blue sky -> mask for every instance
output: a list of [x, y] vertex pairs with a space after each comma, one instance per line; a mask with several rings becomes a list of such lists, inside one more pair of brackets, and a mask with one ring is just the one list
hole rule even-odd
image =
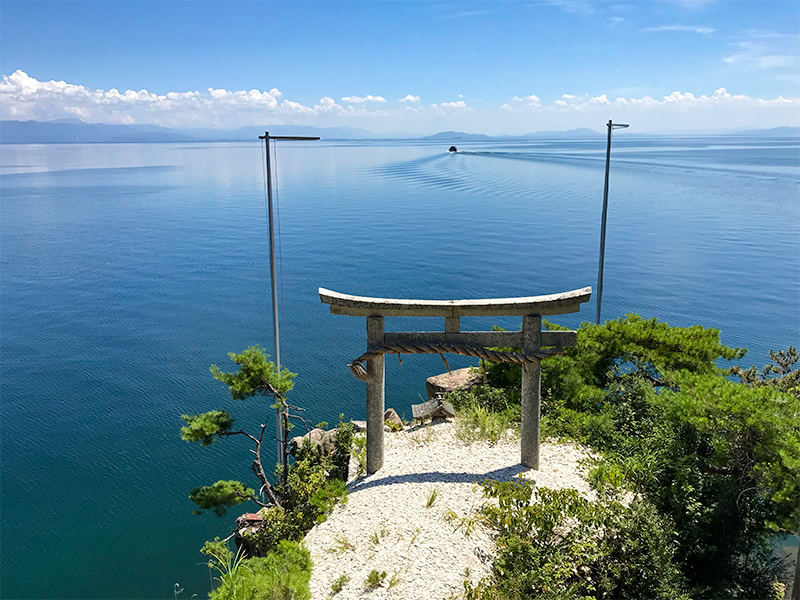
[[89, 122], [148, 123], [180, 127], [230, 127], [291, 123], [324, 126], [356, 126], [378, 132], [427, 133], [448, 129], [500, 134], [589, 126], [599, 130], [608, 118], [630, 120], [639, 131], [723, 130], [800, 124], [800, 3], [795, 0], [544, 0], [476, 2], [374, 2], [138, 1], [51, 2], [2, 0], [0, 7], [0, 117], [23, 119], [77, 117]]

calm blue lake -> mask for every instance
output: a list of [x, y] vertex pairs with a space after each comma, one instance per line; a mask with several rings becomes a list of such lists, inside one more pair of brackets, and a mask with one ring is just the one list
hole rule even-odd
[[[50, 145], [0, 146], [0, 250], [2, 590], [3, 598], [172, 598], [176, 581], [185, 589], [179, 599], [208, 593], [209, 574], [198, 551], [204, 540], [230, 534], [234, 517], [194, 516], [187, 492], [194, 486], [230, 478], [249, 480], [250, 447], [233, 438], [206, 449], [179, 440], [180, 414], [227, 407], [244, 428], [254, 428], [270, 412], [253, 403], [234, 403], [208, 370], [211, 363], [232, 368], [226, 354], [257, 343], [272, 351], [269, 264], [261, 149], [253, 144]], [[282, 360], [298, 376], [292, 397], [316, 421], [364, 417], [364, 387], [345, 366], [365, 349], [365, 324], [362, 318], [331, 315], [316, 293], [319, 286], [357, 295], [445, 299], [537, 295], [596, 285], [606, 138], [596, 140], [464, 143], [450, 156], [445, 142], [284, 142], [277, 149]], [[639, 138], [618, 134], [614, 142], [606, 251], [603, 319], [634, 312], [678, 325], [700, 324], [720, 329], [724, 343], [751, 349], [743, 364], [765, 364], [769, 350], [800, 344], [800, 140], [733, 137]], [[405, 415], [425, 395], [424, 378], [444, 370], [439, 357], [408, 356], [401, 365], [387, 358], [387, 404]], [[387, 319], [387, 329], [442, 329], [437, 319]], [[558, 322], [574, 327], [595, 318], [595, 300]], [[519, 327], [519, 320], [464, 320], [461, 328]], [[453, 356], [451, 368], [471, 363]]]

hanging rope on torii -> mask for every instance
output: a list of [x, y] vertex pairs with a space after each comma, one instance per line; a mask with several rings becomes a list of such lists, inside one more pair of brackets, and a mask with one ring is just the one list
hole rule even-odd
[[363, 365], [363, 361], [385, 354], [440, 354], [448, 353], [479, 358], [492, 362], [513, 362], [519, 364], [531, 363], [551, 356], [563, 354], [563, 349], [559, 348], [552, 350], [536, 352], [525, 354], [513, 352], [491, 350], [487, 348], [463, 345], [445, 344], [417, 344], [397, 345], [385, 345], [369, 350], [347, 365], [359, 380], [368, 382], [368, 375]]
[[[563, 353], [563, 347], [577, 345], [576, 331], [541, 331], [542, 316], [579, 312], [581, 304], [590, 300], [591, 288], [587, 288], [551, 295], [514, 298], [448, 301], [372, 298], [349, 295], [318, 288], [321, 301], [329, 305], [332, 314], [367, 317], [367, 351], [349, 365], [354, 375], [367, 384], [367, 473], [374, 473], [382, 467], [384, 450], [383, 431], [385, 367], [385, 354], [434, 353], [438, 354], [451, 353], [482, 358], [494, 362], [515, 362], [522, 365], [521, 448], [521, 464], [539, 469], [540, 389], [541, 381], [540, 360]], [[518, 331], [460, 331], [460, 318], [472, 316], [522, 316], [522, 328]], [[445, 331], [397, 332], [384, 332], [384, 321], [386, 316], [421, 317], [445, 317]], [[490, 347], [519, 347], [521, 352], [493, 351]]]

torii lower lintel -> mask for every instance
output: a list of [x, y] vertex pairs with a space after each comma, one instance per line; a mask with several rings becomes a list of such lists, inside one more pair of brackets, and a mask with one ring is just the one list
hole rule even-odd
[[[518, 362], [522, 367], [521, 446], [521, 464], [535, 469], [539, 468], [541, 381], [540, 360], [562, 352], [563, 347], [576, 345], [577, 335], [574, 331], [541, 331], [542, 316], [578, 312], [581, 304], [590, 300], [591, 287], [563, 293], [529, 297], [448, 301], [372, 298], [348, 295], [319, 288], [321, 301], [330, 305], [331, 313], [367, 317], [367, 351], [350, 365], [353, 373], [367, 383], [367, 473], [372, 474], [382, 467], [384, 454], [383, 433], [385, 404], [384, 385], [385, 381], [384, 358], [385, 353], [453, 353], [484, 358], [491, 361]], [[522, 328], [516, 332], [460, 332], [461, 316], [522, 316]], [[432, 316], [445, 318], [445, 331], [405, 332], [384, 332], [385, 316]], [[487, 349], [499, 346], [521, 347], [521, 352], [496, 352]], [[365, 359], [367, 363], [366, 370], [362, 364]]]

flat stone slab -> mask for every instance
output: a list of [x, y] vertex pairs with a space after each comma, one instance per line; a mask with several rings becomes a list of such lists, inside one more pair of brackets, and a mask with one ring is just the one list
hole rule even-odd
[[446, 394], [456, 389], [466, 388], [467, 389], [484, 381], [481, 372], [475, 372], [472, 368], [468, 367], [429, 377], [426, 381], [426, 389], [429, 400], [433, 400], [439, 394]]

